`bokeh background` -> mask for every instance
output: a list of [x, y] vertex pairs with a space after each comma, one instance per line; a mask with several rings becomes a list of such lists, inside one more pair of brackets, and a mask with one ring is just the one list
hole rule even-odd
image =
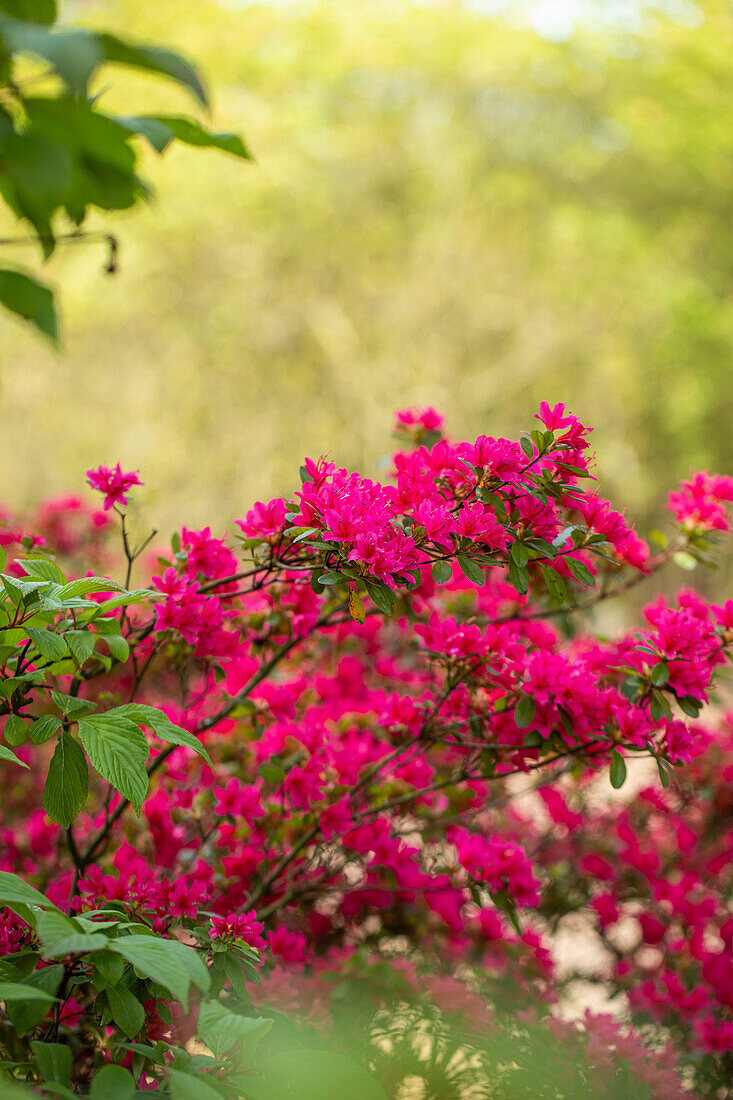
[[[249, 3], [228, 0], [66, 0], [67, 19], [171, 44], [199, 61], [213, 89], [215, 127], [242, 132], [257, 161], [249, 165], [216, 152], [181, 148], [143, 162], [157, 195], [149, 209], [103, 222], [120, 237], [120, 271], [109, 278], [100, 246], [61, 248], [44, 273], [61, 288], [65, 348], [57, 354], [14, 320], [0, 317], [0, 399], [7, 470], [2, 495], [12, 505], [27, 505], [49, 494], [81, 491], [87, 466], [115, 462], [143, 471], [143, 511], [163, 531], [181, 523], [227, 528], [252, 502], [293, 488], [301, 456], [325, 453], [370, 473], [389, 450], [393, 409], [410, 404], [435, 404], [455, 436], [514, 433], [529, 425], [539, 400], [562, 401], [593, 427], [601, 485], [645, 527], [660, 524], [665, 490], [694, 467], [733, 470], [733, 10], [728, 0], [471, 2], [387, 0]], [[154, 80], [118, 72], [105, 100], [131, 110], [192, 112], [183, 95]]]

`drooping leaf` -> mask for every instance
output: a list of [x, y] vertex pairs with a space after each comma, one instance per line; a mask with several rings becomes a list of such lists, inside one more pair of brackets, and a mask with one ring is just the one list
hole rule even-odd
[[197, 738], [190, 732], [175, 724], [161, 711], [154, 707], [133, 703], [124, 705], [106, 713], [130, 718], [141, 725], [151, 728], [159, 738], [172, 744], [184, 746], [191, 749], [211, 764], [210, 758], [206, 750]]
[[140, 1002], [131, 991], [123, 986], [116, 986], [110, 985], [105, 992], [113, 1020], [124, 1034], [131, 1040], [143, 1027], [145, 1020], [145, 1010]]
[[64, 1044], [41, 1041], [31, 1041], [30, 1045], [33, 1053], [34, 1061], [44, 1080], [64, 1084], [70, 1084], [72, 1064], [72, 1055], [70, 1047]]
[[105, 60], [167, 77], [187, 88], [204, 106], [208, 106], [208, 96], [202, 80], [195, 67], [178, 54], [155, 46], [133, 43], [110, 34], [104, 33], [97, 36]]
[[[31, 1031], [46, 1015], [49, 1009], [49, 1003], [35, 1000], [28, 997], [24, 1000], [16, 1002], [8, 1002], [6, 1012], [11, 1023], [19, 1035], [24, 1035]], [[25, 987], [45, 993], [53, 997], [57, 995], [64, 973], [64, 967], [60, 963], [33, 971], [22, 983]]]
[[43, 805], [46, 812], [52, 820], [67, 828], [76, 817], [86, 801], [88, 790], [88, 766], [81, 746], [66, 730], [62, 730], [50, 764], [43, 795]]
[[139, 817], [149, 783], [145, 765], [148, 755], [148, 746], [145, 735], [133, 719], [108, 713], [88, 716], [79, 720], [79, 736], [94, 767], [109, 783], [131, 803]]
[[90, 79], [103, 57], [103, 50], [97, 36], [89, 31], [79, 28], [53, 30], [39, 24], [8, 20], [3, 23], [2, 30], [6, 44], [14, 51], [32, 53], [49, 62], [66, 84], [73, 94], [84, 94]]
[[31, 323], [55, 344], [58, 342], [58, 325], [53, 294], [50, 288], [40, 283], [20, 270], [0, 269], [0, 303], [12, 312]]

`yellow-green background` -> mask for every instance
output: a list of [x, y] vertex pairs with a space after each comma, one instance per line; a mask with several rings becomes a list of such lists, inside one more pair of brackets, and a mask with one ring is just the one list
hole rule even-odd
[[[200, 62], [213, 88], [215, 127], [242, 131], [257, 160], [253, 166], [216, 152], [174, 149], [161, 158], [146, 152], [142, 169], [157, 191], [153, 206], [105, 222], [121, 239], [120, 274], [105, 278], [99, 245], [62, 247], [45, 272], [61, 288], [65, 346], [59, 355], [14, 321], [0, 318], [0, 378], [6, 501], [24, 505], [51, 493], [80, 490], [88, 465], [114, 461], [143, 471], [143, 512], [165, 530], [180, 522], [228, 527], [253, 501], [291, 488], [301, 456], [325, 452], [370, 472], [387, 451], [393, 409], [428, 402], [445, 411], [453, 435], [511, 434], [528, 425], [540, 399], [561, 400], [593, 427], [603, 487], [645, 525], [658, 520], [665, 490], [694, 466], [733, 470], [733, 17], [727, 1], [676, 5], [677, 19], [649, 11], [640, 35], [591, 19], [565, 42], [548, 41], [516, 19], [488, 19], [449, 3], [418, 7], [402, 0], [226, 7], [209, 0], [106, 0], [65, 5], [66, 17], [176, 46]], [[179, 90], [115, 70], [104, 101], [127, 111], [193, 110]]]

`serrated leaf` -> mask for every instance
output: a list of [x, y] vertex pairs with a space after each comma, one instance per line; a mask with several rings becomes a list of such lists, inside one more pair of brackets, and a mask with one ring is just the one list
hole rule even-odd
[[24, 630], [45, 661], [55, 662], [61, 660], [69, 655], [69, 649], [63, 637], [47, 629], [32, 628], [28, 627]]
[[30, 737], [33, 744], [39, 745], [48, 742], [58, 731], [61, 727], [61, 722], [60, 718], [54, 715], [44, 715], [33, 722], [30, 728]]
[[129, 800], [139, 817], [142, 803], [148, 791], [149, 781], [145, 766], [149, 752], [146, 738], [139, 726], [130, 718], [116, 716], [109, 712], [87, 716], [79, 720], [79, 737], [95, 769], [124, 797]]
[[83, 750], [78, 743], [66, 730], [62, 731], [51, 760], [43, 794], [43, 805], [46, 812], [52, 820], [67, 828], [76, 817], [86, 801], [88, 790], [88, 769]]
[[81, 631], [74, 630], [65, 632], [64, 637], [67, 644], [77, 666], [80, 667], [93, 655], [95, 642], [93, 634], [88, 631]]
[[169, 743], [186, 747], [191, 749], [211, 764], [211, 760], [208, 753], [196, 736], [174, 723], [161, 711], [154, 707], [133, 703], [124, 705], [107, 712], [106, 715], [119, 715], [130, 718], [138, 724], [151, 728], [159, 738]]
[[18, 714], [10, 714], [6, 720], [3, 732], [5, 740], [10, 747], [17, 747], [25, 743], [28, 733], [28, 725]]

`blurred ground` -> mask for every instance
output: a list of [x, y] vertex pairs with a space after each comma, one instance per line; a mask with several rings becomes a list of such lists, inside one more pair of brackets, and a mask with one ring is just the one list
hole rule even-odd
[[[593, 426], [603, 488], [627, 505], [644, 527], [664, 519], [657, 505], [669, 485], [695, 467], [733, 469], [731, 362], [733, 349], [733, 49], [733, 20], [728, 3], [708, 0], [645, 13], [639, 33], [599, 18], [557, 42], [522, 24], [518, 4], [496, 19], [453, 3], [420, 6], [403, 0], [274, 5], [217, 4], [211, 0], [80, 0], [65, 6], [68, 17], [178, 46], [199, 61], [214, 88], [214, 125], [243, 132], [258, 161], [250, 166], [216, 153], [183, 149], [144, 160], [158, 197], [149, 210], [111, 223], [121, 242], [119, 275], [103, 277], [104, 255], [93, 246], [62, 249], [46, 271], [62, 287], [66, 349], [58, 356], [12, 320], [0, 319], [0, 391], [6, 452], [13, 457], [3, 496], [14, 504], [81, 488], [88, 465], [119, 461], [144, 473], [144, 514], [164, 530], [182, 522], [229, 527], [252, 501], [292, 488], [302, 455], [328, 452], [367, 471], [387, 452], [393, 408], [429, 402], [445, 411], [453, 435], [511, 434], [528, 425], [540, 399], [562, 400]], [[120, 75], [103, 95], [129, 109], [191, 111], [191, 106], [161, 82]]]

